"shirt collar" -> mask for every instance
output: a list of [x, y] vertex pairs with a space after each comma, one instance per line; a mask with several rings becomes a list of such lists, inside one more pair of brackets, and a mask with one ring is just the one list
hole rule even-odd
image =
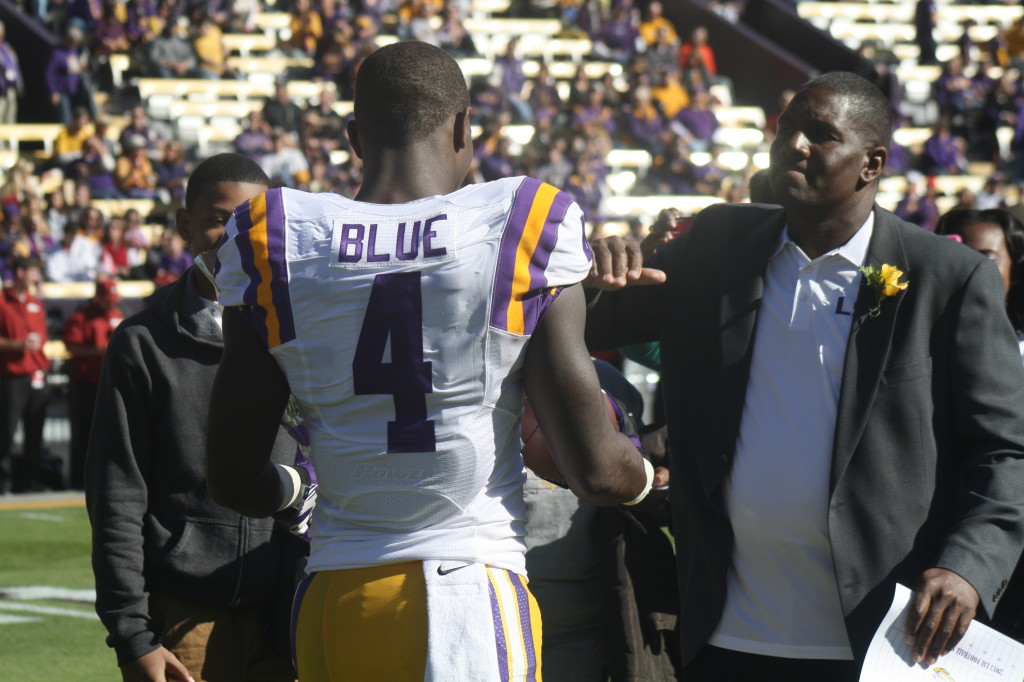
[[[816, 260], [820, 260], [834, 256], [840, 256], [855, 266], [859, 267], [864, 264], [874, 227], [874, 211], [872, 210], [863, 224], [846, 243], [820, 256]], [[787, 225], [780, 234], [778, 241], [771, 255], [770, 260], [775, 258], [789, 243], [793, 248], [800, 249], [790, 237]]]

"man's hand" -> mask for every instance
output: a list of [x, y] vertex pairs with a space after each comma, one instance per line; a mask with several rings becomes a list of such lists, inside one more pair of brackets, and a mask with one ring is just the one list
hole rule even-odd
[[939, 568], [932, 568], [922, 574], [916, 587], [907, 620], [904, 635], [908, 644], [912, 646], [911, 658], [914, 663], [934, 664], [939, 657], [952, 651], [964, 635], [975, 615], [980, 598], [974, 587], [954, 572]]
[[170, 651], [161, 646], [157, 649], [142, 656], [137, 659], [122, 666], [121, 671], [123, 682], [166, 682], [170, 680], [178, 680], [182, 682], [195, 682], [185, 667]]
[[594, 254], [591, 270], [587, 278], [583, 281], [583, 285], [610, 291], [619, 289], [632, 285], [643, 285], [658, 284], [665, 281], [665, 275], [662, 271], [642, 266], [643, 260], [640, 245], [632, 240], [625, 240], [615, 236], [593, 241], [589, 242]]
[[648, 257], [674, 238], [673, 229], [682, 216], [676, 208], [661, 209], [655, 222], [650, 228], [648, 236], [641, 243], [641, 253], [644, 258]]

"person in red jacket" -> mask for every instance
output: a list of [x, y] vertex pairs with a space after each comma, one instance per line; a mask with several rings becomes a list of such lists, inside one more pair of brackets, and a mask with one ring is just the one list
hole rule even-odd
[[69, 317], [64, 328], [64, 341], [72, 360], [72, 370], [70, 380], [69, 411], [71, 431], [70, 469], [70, 487], [77, 490], [84, 489], [85, 459], [103, 359], [110, 336], [124, 317], [117, 305], [121, 300], [113, 279], [101, 278], [96, 281], [95, 295], [87, 304]]
[[[17, 257], [12, 263], [13, 281], [0, 295], [0, 494], [29, 490], [35, 483], [42, 447], [42, 435], [47, 406], [46, 373], [50, 363], [42, 347], [47, 339], [45, 307], [31, 292], [41, 279], [39, 261]], [[24, 441], [21, 465], [14, 470], [11, 452], [16, 428], [19, 420], [23, 422]]]

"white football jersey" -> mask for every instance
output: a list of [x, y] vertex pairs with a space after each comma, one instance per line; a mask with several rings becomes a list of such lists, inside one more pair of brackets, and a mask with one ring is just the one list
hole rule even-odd
[[428, 559], [479, 562], [524, 573], [524, 471], [520, 454], [519, 421], [523, 398], [521, 372], [528, 339], [562, 287], [580, 282], [590, 270], [591, 253], [586, 241], [581, 210], [568, 195], [547, 184], [520, 176], [466, 187], [450, 194], [397, 205], [368, 204], [333, 195], [274, 188], [237, 208], [219, 248], [216, 280], [224, 306], [242, 306], [285, 374], [311, 434], [311, 455], [321, 487], [312, 526], [311, 571]]

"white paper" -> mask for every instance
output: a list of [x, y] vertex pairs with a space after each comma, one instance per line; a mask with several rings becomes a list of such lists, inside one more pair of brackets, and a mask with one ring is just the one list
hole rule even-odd
[[897, 585], [892, 605], [872, 639], [861, 671], [860, 682], [895, 682], [925, 680], [933, 682], [1019, 682], [1024, 679], [1024, 645], [976, 621], [972, 622], [966, 634], [953, 651], [942, 657], [932, 666], [910, 663], [911, 647], [904, 642], [903, 632], [912, 594], [909, 588]]

